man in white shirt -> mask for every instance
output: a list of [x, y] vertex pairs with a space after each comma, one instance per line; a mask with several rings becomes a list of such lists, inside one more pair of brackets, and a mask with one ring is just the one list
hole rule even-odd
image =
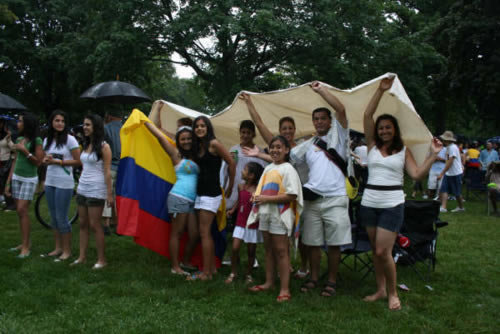
[[445, 166], [438, 176], [438, 180], [442, 179], [442, 182], [440, 190], [441, 196], [441, 205], [440, 212], [447, 212], [447, 206], [448, 194], [451, 193], [456, 196], [458, 207], [450, 211], [453, 212], [460, 212], [465, 211], [463, 204], [463, 199], [461, 195], [462, 178], [463, 172], [460, 152], [455, 142], [456, 141], [452, 131], [445, 131], [440, 137], [447, 149], [447, 158]]
[[321, 255], [321, 247], [326, 244], [328, 248], [328, 279], [322, 290], [321, 295], [327, 297], [336, 295], [336, 277], [340, 260], [340, 246], [351, 243], [351, 229], [348, 208], [349, 201], [346, 193], [345, 176], [336, 164], [315, 144], [319, 138], [325, 142], [328, 149], [334, 148], [342, 159], [346, 160], [349, 152], [347, 145], [349, 136], [345, 109], [342, 103], [318, 82], [313, 82], [311, 87], [317, 93], [336, 111], [335, 117], [332, 121], [331, 111], [326, 108], [318, 108], [313, 111], [312, 119], [316, 132], [316, 136], [297, 146], [291, 152], [291, 162], [296, 165], [306, 164], [309, 170], [307, 181], [303, 185], [303, 190], [307, 192], [308, 196], [304, 196], [304, 206], [303, 215], [304, 227], [302, 242], [310, 248], [311, 279], [305, 282], [301, 289], [304, 292], [314, 289], [318, 284]]

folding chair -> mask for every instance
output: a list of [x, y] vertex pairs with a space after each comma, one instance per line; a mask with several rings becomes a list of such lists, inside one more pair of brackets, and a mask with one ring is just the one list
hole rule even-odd
[[[341, 264], [345, 265], [349, 269], [355, 272], [359, 272], [363, 274], [361, 280], [367, 277], [369, 273], [374, 271], [371, 254], [371, 247], [368, 235], [364, 227], [362, 227], [358, 215], [360, 204], [360, 200], [355, 201], [351, 201], [349, 211], [351, 222], [352, 243], [340, 247], [341, 253]], [[348, 263], [348, 259], [352, 257], [353, 259], [352, 263]]]
[[437, 249], [438, 229], [449, 224], [439, 220], [439, 214], [440, 202], [432, 200], [421, 201], [411, 200], [406, 200], [405, 206], [404, 222], [400, 233], [408, 238], [410, 242], [409, 247], [403, 247], [396, 241], [393, 250], [393, 255], [397, 265], [405, 265], [411, 267], [420, 278], [425, 281], [429, 280], [431, 274], [435, 269]]
[[469, 201], [469, 195], [473, 195], [479, 200], [483, 200], [482, 195], [483, 194], [487, 195], [488, 190], [485, 179], [486, 172], [479, 169], [469, 169], [465, 177], [466, 193], [465, 199]]

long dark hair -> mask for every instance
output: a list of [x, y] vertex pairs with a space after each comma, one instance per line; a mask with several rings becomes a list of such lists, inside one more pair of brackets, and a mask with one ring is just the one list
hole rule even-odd
[[257, 185], [259, 181], [264, 169], [259, 163], [251, 161], [252, 162], [248, 162], [245, 167], [247, 168], [249, 174], [253, 174], [254, 175], [254, 179], [252, 185]]
[[193, 158], [193, 149], [194, 145], [192, 143], [191, 150], [184, 150], [179, 143], [179, 139], [181, 134], [185, 132], [189, 132], [192, 136], [192, 140], [194, 140], [194, 135], [190, 126], [182, 126], [176, 134], [175, 139], [175, 140], [177, 144], [177, 148], [181, 156], [181, 157], [191, 159]]
[[[54, 110], [49, 118], [48, 125], [48, 130], [46, 144], [43, 150], [47, 150], [51, 145], [54, 139], [56, 143], [56, 148], [60, 147], [65, 145], [67, 141], [69, 128], [67, 122], [68, 118], [66, 113], [62, 110]], [[53, 127], [53, 122], [54, 118], [59, 115], [63, 117], [65, 122], [65, 128], [60, 132], [56, 131]]]
[[84, 152], [90, 146], [88, 145], [92, 145], [92, 149], [91, 153], [95, 152], [97, 156], [97, 160], [102, 159], [102, 144], [104, 140], [104, 127], [102, 118], [98, 115], [94, 114], [88, 114], [83, 118], [90, 120], [92, 124], [93, 128], [93, 134], [89, 137], [84, 135], [83, 148]]
[[28, 112], [22, 113], [23, 121], [23, 129], [19, 135], [22, 136], [26, 139], [26, 143], [31, 143], [29, 151], [30, 153], [34, 154], [36, 149], [36, 139], [39, 135], [39, 124], [38, 119], [32, 114]]
[[282, 142], [283, 145], [287, 148], [288, 148], [289, 152], [286, 154], [285, 159], [286, 162], [289, 162], [290, 158], [290, 151], [291, 147], [290, 144], [286, 138], [280, 135], [273, 137], [269, 143], [269, 150], [270, 152], [270, 148], [273, 143], [278, 140]]
[[4, 139], [7, 134], [7, 131], [6, 133], [5, 129], [7, 122], [4, 118], [0, 118], [0, 140]]
[[376, 147], [379, 149], [383, 146], [384, 143], [378, 134], [378, 128], [380, 121], [385, 120], [389, 120], [393, 124], [394, 130], [394, 136], [391, 144], [388, 149], [388, 154], [391, 155], [399, 152], [403, 149], [404, 145], [403, 141], [401, 137], [401, 134], [397, 119], [393, 116], [389, 114], [381, 114], [377, 119], [375, 123], [375, 130], [374, 134]]
[[[205, 152], [208, 151], [210, 141], [216, 138], [214, 132], [213, 127], [208, 117], [204, 116], [198, 116], [193, 122], [193, 153], [195, 158], [199, 158], [199, 152], [203, 149]], [[196, 125], [201, 119], [205, 123], [207, 131], [206, 135], [202, 138], [198, 138], [195, 133]]]

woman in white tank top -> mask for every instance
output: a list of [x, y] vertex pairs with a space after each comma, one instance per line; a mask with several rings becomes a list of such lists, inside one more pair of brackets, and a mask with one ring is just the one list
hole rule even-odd
[[368, 151], [368, 169], [369, 173], [368, 182], [361, 203], [360, 216], [362, 223], [366, 228], [371, 243], [377, 284], [377, 291], [373, 294], [365, 297], [364, 301], [374, 301], [387, 297], [389, 310], [399, 310], [401, 306], [396, 289], [396, 269], [392, 254], [392, 249], [398, 233], [404, 218], [404, 194], [403, 190], [404, 170], [415, 180], [422, 179], [428, 172], [442, 147], [442, 143], [435, 138], [432, 143], [431, 149], [432, 153], [421, 166], [417, 165], [410, 150], [406, 149], [401, 138], [400, 130], [396, 118], [389, 114], [380, 115], [375, 122], [373, 117], [381, 98], [385, 91], [391, 88], [394, 77], [381, 80], [379, 87], [370, 101], [364, 115], [364, 130]]
[[80, 222], [80, 251], [79, 258], [71, 264], [76, 265], [86, 262], [86, 252], [88, 244], [89, 234], [89, 224], [95, 232], [96, 245], [98, 258], [92, 269], [101, 269], [107, 265], [104, 251], [105, 247], [104, 234], [101, 224], [101, 218], [106, 199], [109, 207], [113, 206], [111, 171], [111, 151], [110, 147], [104, 140], [104, 126], [101, 116], [90, 114], [85, 117], [83, 126], [84, 138], [83, 150], [80, 158], [83, 167], [77, 190], [77, 199]]

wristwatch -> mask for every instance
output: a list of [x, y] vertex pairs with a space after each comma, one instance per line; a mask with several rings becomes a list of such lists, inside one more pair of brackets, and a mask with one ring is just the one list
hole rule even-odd
[[34, 154], [30, 153], [27, 155], [27, 159], [31, 158], [33, 155]]

